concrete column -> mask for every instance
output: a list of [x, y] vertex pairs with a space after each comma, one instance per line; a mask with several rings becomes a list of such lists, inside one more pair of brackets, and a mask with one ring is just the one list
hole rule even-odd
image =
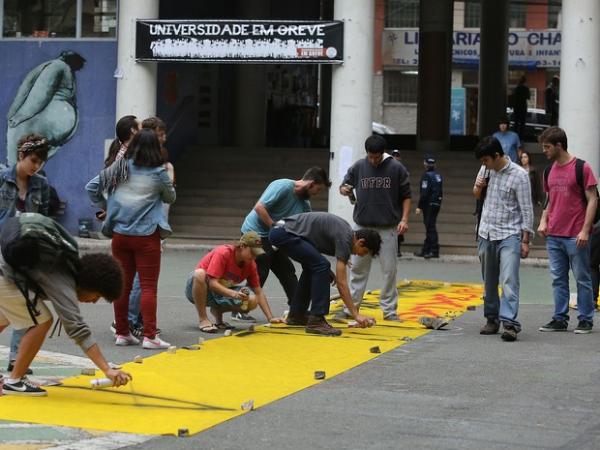
[[600, 172], [600, 45], [600, 2], [596, 0], [563, 0], [562, 8], [562, 50], [560, 76], [560, 89], [559, 126], [567, 132], [569, 151], [590, 163], [596, 175]]
[[157, 70], [157, 64], [148, 62], [135, 63], [135, 19], [157, 19], [159, 12], [159, 0], [146, 0], [142, 2], [134, 0], [119, 0], [118, 5], [118, 56], [117, 69], [116, 120], [125, 115], [133, 114], [142, 119], [156, 114]]
[[[267, 110], [266, 95], [266, 65], [259, 65], [237, 64], [236, 71], [235, 130], [234, 145], [248, 147], [264, 147], [266, 142], [266, 114]], [[270, 19], [270, 0], [238, 0], [237, 6], [240, 19]]]
[[498, 121], [501, 116], [506, 115], [506, 102], [508, 75], [508, 31], [509, 1], [481, 0], [481, 32], [479, 78], [478, 117], [478, 134], [483, 137], [498, 130]]
[[452, 0], [421, 0], [419, 18], [420, 27], [419, 32], [419, 63], [417, 125], [417, 150], [424, 152], [438, 152], [448, 150], [450, 139], [449, 131], [452, 57], [453, 4]]
[[352, 208], [347, 197], [343, 197], [338, 193], [338, 188], [347, 169], [351, 163], [366, 156], [364, 145], [365, 139], [372, 134], [372, 80], [373, 60], [374, 0], [334, 0], [334, 19], [344, 21], [344, 64], [333, 67], [332, 82], [331, 141], [330, 176], [333, 184], [330, 193], [328, 210], [344, 218], [352, 223]]
[[253, 147], [264, 147], [266, 134], [266, 77], [264, 65], [257, 65], [239, 64], [236, 68], [236, 96], [235, 119], [235, 135], [234, 142], [236, 146]]

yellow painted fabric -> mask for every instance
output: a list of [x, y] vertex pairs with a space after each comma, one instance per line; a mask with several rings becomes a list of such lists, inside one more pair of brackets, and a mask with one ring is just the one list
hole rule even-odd
[[[81, 376], [65, 379], [62, 386], [48, 387], [48, 396], [35, 398], [4, 396], [0, 398], [0, 419], [110, 431], [159, 435], [164, 434], [178, 434], [179, 429], [187, 429], [191, 435], [247, 412], [241, 408], [242, 403], [252, 399], [257, 408], [320, 382], [314, 378], [314, 371], [325, 371], [327, 379], [379, 356], [369, 350], [376, 346], [384, 353], [429, 332], [417, 323], [420, 316], [437, 316], [456, 317], [470, 307], [481, 303], [481, 289], [479, 285], [455, 284], [427, 281], [405, 281], [398, 284], [402, 323], [383, 321], [376, 291], [367, 293], [360, 312], [377, 318], [377, 325], [369, 329], [348, 328], [347, 324], [335, 324], [344, 330], [341, 337], [324, 337], [305, 334], [304, 328], [279, 325], [257, 327], [255, 332], [238, 332], [229, 337], [207, 340], [198, 351], [179, 349], [174, 355], [166, 352], [144, 359], [143, 364], [127, 363], [123, 369], [132, 373], [134, 380], [130, 385], [117, 389], [90, 390], [91, 377]], [[332, 313], [341, 308], [341, 300], [332, 304]]]

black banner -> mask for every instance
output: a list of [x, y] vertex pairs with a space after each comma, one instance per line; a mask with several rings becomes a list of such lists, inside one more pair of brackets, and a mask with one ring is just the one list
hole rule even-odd
[[343, 62], [343, 21], [265, 21], [243, 20], [137, 20], [136, 29], [136, 61], [180, 61], [203, 62], [270, 63], [333, 63], [338, 64]]

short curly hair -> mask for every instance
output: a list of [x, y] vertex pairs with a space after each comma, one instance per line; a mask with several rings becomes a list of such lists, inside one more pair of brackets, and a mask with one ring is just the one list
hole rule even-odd
[[117, 261], [111, 256], [103, 253], [91, 253], [81, 256], [79, 263], [79, 269], [76, 278], [76, 283], [78, 287], [89, 291], [97, 292], [110, 303], [114, 302], [121, 296], [123, 288], [123, 275], [121, 267]]

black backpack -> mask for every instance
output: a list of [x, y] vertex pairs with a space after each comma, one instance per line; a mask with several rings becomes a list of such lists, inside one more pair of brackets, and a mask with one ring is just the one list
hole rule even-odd
[[[576, 157], [575, 171], [576, 177], [576, 184], [580, 187], [581, 191], [582, 198], [586, 206], [587, 204], [587, 200], [585, 192], [583, 169], [585, 161]], [[596, 186], [595, 190], [597, 198], [599, 198], [599, 202], [597, 205], [593, 220], [593, 225], [600, 221], [600, 195]], [[543, 180], [545, 191], [548, 192], [548, 178], [553, 165], [553, 164], [547, 166], [544, 170], [543, 176]], [[549, 194], [547, 194], [544, 204], [544, 210], [547, 207], [549, 199]]]
[[10, 218], [6, 220], [0, 232], [0, 250], [4, 260], [14, 272], [14, 279], [15, 283], [26, 299], [28, 308], [33, 320], [37, 324], [35, 316], [40, 315], [36, 308], [38, 299], [43, 292], [41, 288], [32, 280], [29, 274], [30, 270], [36, 268], [50, 270], [57, 266], [65, 268], [75, 276], [79, 269], [79, 256], [77, 243], [67, 230], [55, 221], [50, 218], [38, 213], [24, 213], [19, 216]]

